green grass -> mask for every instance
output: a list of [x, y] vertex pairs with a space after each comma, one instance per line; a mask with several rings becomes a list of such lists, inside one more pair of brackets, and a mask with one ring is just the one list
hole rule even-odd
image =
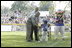
[[26, 32], [1, 32], [1, 47], [71, 47], [71, 33], [70, 32], [66, 32], [65, 35], [65, 36], [69, 36], [66, 38], [64, 39], [66, 40], [61, 40], [61, 38], [58, 39], [60, 40], [54, 40], [54, 33], [52, 33], [52, 37], [50, 41], [49, 39], [48, 42], [39, 42], [35, 41], [31, 42], [27, 42], [25, 38], [26, 38]]

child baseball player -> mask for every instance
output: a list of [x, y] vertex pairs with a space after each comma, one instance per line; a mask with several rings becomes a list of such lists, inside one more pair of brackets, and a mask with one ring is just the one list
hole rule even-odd
[[64, 40], [64, 18], [63, 17], [64, 11], [59, 10], [61, 11], [56, 12], [56, 16], [57, 16], [55, 24], [55, 39], [58, 39], [59, 34], [58, 36], [58, 34], [60, 31], [62, 39]]
[[49, 24], [46, 24], [49, 22], [47, 20], [43, 20], [43, 24], [41, 25], [42, 31], [42, 35], [39, 42], [44, 41], [48, 41], [48, 37], [47, 39], [48, 35], [48, 30]]

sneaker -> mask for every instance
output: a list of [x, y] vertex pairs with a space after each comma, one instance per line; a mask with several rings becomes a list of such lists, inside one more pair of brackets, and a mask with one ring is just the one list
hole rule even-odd
[[44, 42], [42, 41], [37, 41], [40, 42]]
[[42, 42], [40, 41], [35, 41], [38, 42]]
[[28, 40], [27, 42], [32, 42], [32, 40]]

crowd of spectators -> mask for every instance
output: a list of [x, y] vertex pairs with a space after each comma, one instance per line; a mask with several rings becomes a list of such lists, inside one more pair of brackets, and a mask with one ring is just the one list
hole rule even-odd
[[[13, 14], [14, 15], [10, 14], [12, 15], [8, 14], [1, 14], [1, 24], [25, 24], [27, 19], [27, 14], [25, 14], [23, 13], [22, 15], [21, 11], [17, 12], [16, 10]], [[65, 21], [65, 24], [71, 24], [71, 15], [70, 14], [66, 14], [65, 16], [65, 20], [64, 18]], [[53, 16], [49, 16], [49, 17], [51, 21], [54, 19], [51, 19], [55, 17]], [[65, 27], [70, 29], [71, 26], [65, 26]], [[42, 20], [42, 18], [39, 19]], [[20, 25], [19, 27], [21, 27]], [[23, 16], [23, 14], [24, 14], [24, 15]], [[12, 17], [12, 18], [11, 19], [11, 17]], [[15, 17], [16, 17], [16, 18], [15, 19]], [[13, 20], [13, 18], [14, 18], [14, 19]], [[17, 30], [18, 30], [18, 29], [17, 28]]]

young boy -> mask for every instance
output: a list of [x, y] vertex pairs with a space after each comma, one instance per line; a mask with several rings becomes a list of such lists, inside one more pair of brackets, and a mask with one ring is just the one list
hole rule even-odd
[[55, 39], [58, 39], [59, 34], [58, 36], [58, 34], [60, 31], [62, 39], [64, 40], [64, 16], [63, 18], [64, 11], [59, 11], [57, 12], [56, 13], [57, 18], [55, 18]]
[[49, 22], [47, 20], [43, 20], [44, 23], [41, 25], [42, 30], [42, 34], [41, 38], [39, 42], [42, 41], [48, 41], [47, 36], [48, 38], [48, 27], [49, 27], [47, 23]]

